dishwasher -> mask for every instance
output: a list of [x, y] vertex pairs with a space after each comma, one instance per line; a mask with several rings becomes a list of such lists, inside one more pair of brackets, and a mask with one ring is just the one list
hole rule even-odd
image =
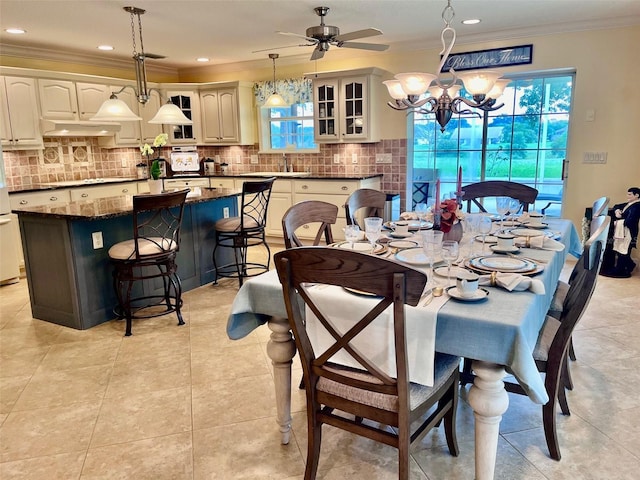
[[203, 188], [209, 188], [209, 178], [203, 177], [181, 177], [179, 178], [165, 178], [163, 182], [164, 190], [168, 191], [179, 190], [189, 188], [190, 192], [187, 196], [193, 196], [200, 195]]

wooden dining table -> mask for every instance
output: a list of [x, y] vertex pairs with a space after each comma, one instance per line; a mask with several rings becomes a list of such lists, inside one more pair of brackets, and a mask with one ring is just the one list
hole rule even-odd
[[[483, 302], [448, 301], [438, 309], [435, 333], [435, 351], [472, 359], [476, 378], [467, 398], [475, 416], [475, 467], [477, 480], [493, 479], [494, 475], [500, 421], [510, 402], [502, 380], [507, 372], [513, 374], [533, 402], [544, 405], [549, 399], [532, 354], [566, 258], [569, 253], [580, 256], [582, 245], [577, 230], [570, 221], [561, 219], [547, 219], [548, 228], [565, 247], [562, 251], [522, 248], [518, 255], [537, 261], [542, 270], [534, 276], [544, 284], [544, 294], [535, 294], [530, 291], [510, 291], [497, 287], [484, 287], [491, 293]], [[271, 331], [267, 352], [273, 363], [277, 410], [277, 419], [283, 444], [289, 444], [291, 425], [291, 365], [296, 350], [288, 323], [282, 291], [276, 272], [272, 270], [245, 283], [236, 295], [227, 324], [227, 333], [230, 339], [240, 339], [265, 323]], [[411, 317], [419, 319], [421, 306], [407, 308], [407, 322]], [[426, 330], [425, 335], [434, 335]]]

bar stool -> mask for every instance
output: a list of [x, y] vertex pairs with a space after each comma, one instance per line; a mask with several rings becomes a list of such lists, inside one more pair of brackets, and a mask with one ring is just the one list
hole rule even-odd
[[[134, 238], [114, 244], [107, 253], [115, 267], [113, 274], [114, 288], [119, 302], [113, 312], [120, 318], [126, 319], [126, 329], [125, 336], [131, 336], [132, 319], [156, 317], [176, 311], [179, 326], [184, 324], [181, 312], [182, 301], [181, 296], [182, 290], [175, 260], [180, 244], [180, 232], [185, 202], [189, 189], [155, 195], [141, 195], [133, 197], [133, 222]], [[152, 291], [153, 286], [150, 279], [162, 278], [162, 294], [157, 294]], [[142, 280], [144, 284], [133, 293], [134, 283]]]
[[[241, 287], [244, 278], [258, 275], [269, 270], [270, 262], [270, 250], [265, 237], [265, 231], [268, 205], [275, 176], [261, 181], [244, 181], [242, 191], [242, 202], [240, 210], [240, 216], [220, 219], [214, 225], [216, 244], [212, 254], [215, 273], [214, 284], [216, 284], [219, 277], [238, 278]], [[249, 262], [247, 258], [247, 248], [264, 244], [267, 251], [267, 263]], [[234, 261], [223, 265], [218, 265], [216, 259], [217, 248], [233, 248]]]

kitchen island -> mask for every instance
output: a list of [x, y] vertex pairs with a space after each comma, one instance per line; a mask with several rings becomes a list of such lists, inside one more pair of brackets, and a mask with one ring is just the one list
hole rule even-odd
[[[77, 329], [86, 329], [116, 318], [112, 310], [117, 303], [112, 276], [113, 269], [107, 253], [110, 245], [133, 237], [133, 196], [128, 195], [59, 204], [16, 208], [12, 211], [18, 215], [25, 260], [25, 266], [33, 317]], [[225, 209], [233, 216], [237, 215], [237, 199], [239, 192], [235, 190], [205, 188], [199, 196], [189, 196], [185, 205], [181, 235], [181, 242], [176, 261], [184, 292], [213, 281], [214, 275], [211, 253], [215, 245], [213, 226], [216, 220], [223, 218]], [[162, 292], [162, 285], [156, 281], [141, 282], [140, 288], [146, 295]], [[221, 262], [231, 260], [220, 257]]]

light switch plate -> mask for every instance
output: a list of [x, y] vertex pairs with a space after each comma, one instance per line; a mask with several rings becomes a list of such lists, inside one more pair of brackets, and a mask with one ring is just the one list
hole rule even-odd
[[340, 158], [339, 154], [334, 154], [333, 157], [333, 163], [335, 164], [339, 164], [340, 162]]
[[352, 162], [353, 164], [357, 164], [358, 162], [358, 155], [356, 153], [352, 153]]
[[250, 158], [250, 163], [253, 164], [257, 164], [259, 163], [258, 159], [258, 155], [251, 155]]
[[98, 249], [103, 248], [103, 239], [102, 232], [100, 231], [98, 232], [93, 232], [92, 235], [92, 239], [93, 247], [94, 249]]
[[392, 163], [392, 154], [388, 153], [382, 153], [380, 154], [376, 154], [376, 156], [375, 163], [380, 164], [388, 164]]

